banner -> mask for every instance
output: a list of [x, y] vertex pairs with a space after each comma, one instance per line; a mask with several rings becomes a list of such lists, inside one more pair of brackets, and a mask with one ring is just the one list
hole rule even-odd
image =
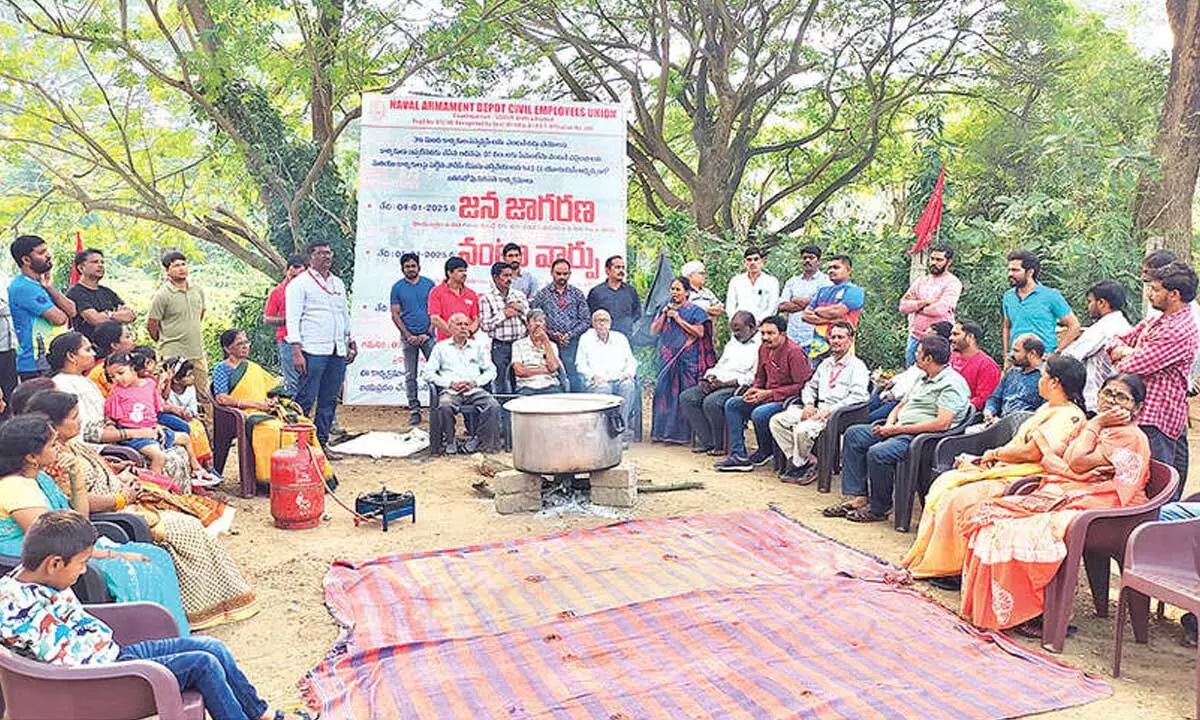
[[358, 360], [347, 369], [345, 404], [406, 405], [403, 340], [390, 319], [390, 288], [401, 278], [400, 255], [412, 251], [421, 257], [421, 273], [438, 284], [444, 280], [443, 263], [452, 256], [464, 257], [469, 266], [469, 286], [481, 296], [491, 285], [490, 266], [501, 259], [501, 247], [511, 241], [523, 246], [523, 273], [532, 273], [542, 286], [550, 281], [550, 264], [563, 257], [572, 263], [571, 283], [586, 291], [604, 280], [604, 259], [625, 253], [626, 184], [625, 169], [625, 117], [620, 105], [606, 104], [367, 95], [363, 96], [355, 272], [352, 294], [351, 330], [359, 349]]

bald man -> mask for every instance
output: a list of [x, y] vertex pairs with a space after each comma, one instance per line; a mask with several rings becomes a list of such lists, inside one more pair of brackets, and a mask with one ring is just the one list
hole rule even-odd
[[[437, 343], [422, 371], [422, 379], [436, 386], [439, 392], [439, 404], [432, 412], [438, 415], [445, 454], [499, 451], [500, 406], [484, 386], [496, 378], [496, 369], [487, 353], [479, 342], [471, 338], [473, 321], [462, 313], [454, 313], [446, 320], [451, 336]], [[476, 412], [479, 420], [474, 425], [474, 435], [468, 437], [460, 447], [455, 436], [456, 416], [469, 410]]]
[[624, 415], [626, 419], [626, 432], [623, 438], [626, 443], [632, 438], [632, 421], [635, 412], [637, 363], [627, 339], [623, 334], [612, 329], [613, 322], [608, 310], [598, 309], [592, 315], [592, 327], [581, 335], [576, 357], [577, 371], [586, 384], [587, 392], [616, 395], [622, 398]]

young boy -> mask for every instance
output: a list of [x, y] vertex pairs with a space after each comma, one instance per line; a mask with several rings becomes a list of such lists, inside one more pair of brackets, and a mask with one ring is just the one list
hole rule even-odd
[[284, 718], [283, 712], [272, 713], [240, 669], [226, 647], [216, 639], [195, 636], [147, 641], [123, 647], [114, 641], [111, 629], [86, 611], [70, 588], [86, 570], [98, 534], [86, 517], [72, 510], [45, 512], [26, 530], [20, 564], [12, 573], [0, 578], [0, 644], [18, 654], [38, 661], [65, 666], [93, 666], [133, 660], [151, 661], [166, 667], [178, 680], [181, 690], [195, 690], [202, 695], [206, 710], [215, 720]]

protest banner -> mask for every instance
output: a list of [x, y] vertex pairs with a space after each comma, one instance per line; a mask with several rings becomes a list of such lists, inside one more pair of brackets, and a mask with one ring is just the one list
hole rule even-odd
[[604, 259], [625, 253], [626, 184], [625, 169], [625, 118], [621, 106], [608, 104], [368, 95], [363, 96], [355, 271], [352, 293], [351, 329], [359, 350], [358, 360], [348, 368], [344, 403], [359, 405], [405, 405], [403, 340], [390, 319], [390, 288], [401, 278], [400, 255], [412, 251], [420, 255], [422, 275], [442, 283], [444, 261], [456, 255], [469, 263], [468, 286], [481, 295], [491, 286], [490, 269], [506, 243], [515, 242], [524, 248], [522, 273], [532, 273], [542, 286], [549, 282], [551, 262], [565, 257], [573, 267], [571, 282], [585, 291], [604, 280]]

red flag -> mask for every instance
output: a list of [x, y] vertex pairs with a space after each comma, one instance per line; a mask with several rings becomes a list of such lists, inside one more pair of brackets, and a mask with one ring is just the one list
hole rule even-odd
[[925, 208], [914, 229], [917, 239], [913, 246], [908, 250], [908, 254], [915, 254], [928, 246], [940, 225], [942, 215], [944, 190], [945, 168], [943, 164], [936, 183]]
[[[72, 263], [70, 277], [70, 285], [74, 285], [78, 283], [80, 279], [80, 275], [74, 262], [74, 258], [71, 259]], [[83, 250], [81, 235], [77, 230], [76, 237], [76, 245], [75, 252], [78, 253]]]

